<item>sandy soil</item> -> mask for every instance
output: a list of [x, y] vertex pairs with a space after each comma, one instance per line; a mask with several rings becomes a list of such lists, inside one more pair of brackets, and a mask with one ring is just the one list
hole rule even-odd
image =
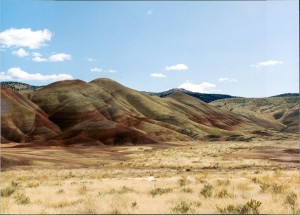
[[1, 160], [2, 170], [0, 179], [1, 185], [1, 196], [0, 213], [7, 213], [99, 213], [195, 213], [199, 214], [208, 213], [256, 213], [281, 214], [295, 214], [300, 212], [299, 205], [299, 146], [297, 140], [273, 141], [233, 142], [228, 141], [220, 142], [175, 142], [158, 145], [101, 147], [76, 146], [72, 147], [35, 147], [18, 144], [1, 144]]

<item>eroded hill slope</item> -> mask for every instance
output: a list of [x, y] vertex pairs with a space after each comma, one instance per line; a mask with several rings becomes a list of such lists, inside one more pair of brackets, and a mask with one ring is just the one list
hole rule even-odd
[[57, 135], [61, 132], [58, 126], [49, 120], [47, 114], [42, 110], [35, 104], [29, 100], [20, 95], [20, 94], [9, 89], [1, 86], [1, 134], [2, 138], [1, 142], [5, 142], [10, 141], [19, 142], [42, 141], [53, 137]]
[[[19, 142], [36, 142], [43, 139], [45, 144], [60, 144], [64, 145], [75, 144], [93, 145], [154, 144], [163, 141], [169, 141], [212, 140], [231, 139], [237, 137], [241, 140], [248, 140], [269, 132], [269, 128], [248, 117], [222, 109], [180, 92], [175, 92], [164, 98], [154, 97], [126, 87], [109, 79], [97, 79], [88, 83], [80, 80], [72, 80], [56, 82], [35, 91], [20, 94], [5, 88], [1, 91], [4, 108], [2, 132], [3, 140]], [[286, 114], [286, 124], [294, 124], [289, 120], [295, 116]], [[9, 135], [10, 130], [18, 131], [16, 138]], [[6, 108], [6, 104], [10, 104], [10, 108]]]
[[225, 110], [242, 115], [251, 120], [255, 122], [261, 126], [267, 128], [271, 128], [278, 131], [294, 133], [298, 133], [299, 129], [299, 96], [284, 96], [282, 97], [256, 98], [236, 98], [224, 99], [212, 102], [211, 104], [223, 110]]

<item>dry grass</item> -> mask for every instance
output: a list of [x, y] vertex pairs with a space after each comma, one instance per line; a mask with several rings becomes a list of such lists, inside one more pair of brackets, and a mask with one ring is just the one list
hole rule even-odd
[[[40, 160], [33, 166], [16, 166], [1, 172], [1, 195], [0, 212], [5, 214], [10, 213], [45, 213], [58, 214], [65, 213], [78, 214], [109, 213], [113, 214], [126, 213], [134, 214], [145, 213], [195, 213], [199, 214], [208, 213], [243, 213], [288, 214], [299, 214], [299, 163], [285, 162], [260, 158], [251, 159], [242, 157], [230, 157], [230, 154], [236, 154], [240, 152], [254, 153], [255, 150], [268, 147], [275, 151], [290, 148], [297, 148], [297, 142], [287, 141], [285, 142], [262, 142], [244, 143], [240, 142], [200, 143], [176, 143], [159, 147], [149, 146], [118, 147], [112, 148], [120, 154], [117, 158], [114, 154], [109, 156], [104, 153], [97, 157], [101, 150], [79, 155], [83, 158], [81, 163], [86, 165], [81, 167], [76, 154], [61, 148], [61, 155], [72, 155], [72, 159], [64, 157], [62, 162], [54, 169], [55, 160]], [[13, 152], [2, 147], [2, 152], [7, 156]], [[31, 156], [22, 148], [23, 153], [19, 153], [19, 156]], [[44, 154], [43, 149], [33, 153]], [[66, 161], [76, 160], [75, 165]], [[57, 150], [54, 157], [60, 158]], [[89, 158], [91, 165], [87, 165]]]

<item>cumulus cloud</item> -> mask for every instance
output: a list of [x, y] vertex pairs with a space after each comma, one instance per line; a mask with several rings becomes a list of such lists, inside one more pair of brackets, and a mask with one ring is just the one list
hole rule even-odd
[[90, 69], [91, 72], [106, 73], [115, 73], [118, 71], [110, 69], [106, 70], [104, 70], [100, 68], [95, 67], [95, 68]]
[[163, 78], [168, 77], [166, 75], [159, 73], [154, 73], [150, 74], [151, 77], [158, 78]]
[[189, 67], [184, 64], [176, 64], [178, 65], [166, 66], [165, 69], [167, 71], [176, 71], [187, 70], [188, 68]]
[[45, 61], [54, 62], [62, 62], [67, 60], [71, 60], [71, 55], [63, 53], [56, 54], [52, 55], [47, 58], [43, 58], [41, 54], [37, 52], [34, 52], [33, 54], [32, 52], [33, 58], [32, 60], [35, 62], [47, 62]]
[[283, 64], [283, 63], [282, 61], [272, 60], [267, 60], [269, 61], [265, 61], [261, 62], [251, 65], [253, 67], [258, 68], [262, 67], [275, 65], [278, 64]]
[[90, 69], [91, 72], [102, 72], [103, 70], [99, 68], [95, 68], [97, 67]]
[[28, 56], [29, 54], [27, 51], [22, 48], [19, 49], [14, 51], [13, 50], [12, 54], [22, 58]]
[[31, 59], [35, 62], [44, 62], [49, 60], [45, 58], [43, 58], [41, 54], [37, 52], [33, 52], [32, 55], [33, 55], [33, 59]]
[[20, 68], [16, 67], [14, 67], [7, 70], [9, 71], [6, 72], [1, 72], [0, 75], [0, 80], [3, 81], [11, 80], [24, 81], [24, 80], [29, 81], [56, 81], [73, 79], [73, 77], [71, 75], [67, 74], [59, 74], [45, 75], [38, 73], [29, 73], [24, 71]]
[[194, 84], [190, 81], [186, 81], [186, 82], [182, 84], [177, 88], [182, 88], [193, 92], [206, 93], [210, 93], [215, 91], [213, 90], [216, 86], [217, 85], [207, 82], [203, 82], [200, 84]]
[[4, 31], [0, 32], [0, 41], [1, 47], [5, 48], [14, 47], [25, 47], [31, 49], [38, 49], [42, 46], [44, 46], [46, 41], [50, 41], [52, 37], [52, 33], [47, 29], [34, 31], [29, 28], [23, 28], [19, 29], [11, 28]]
[[118, 71], [110, 69], [108, 70], [103, 71], [105, 72], [112, 73], [116, 73]]
[[85, 59], [89, 62], [93, 62], [97, 61], [97, 59], [91, 58], [89, 58], [89, 57]]
[[60, 54], [55, 54], [50, 56], [48, 60], [51, 62], [60, 62], [68, 60], [71, 60], [71, 55], [63, 53], [58, 53]]
[[217, 80], [220, 82], [224, 82], [227, 81], [232, 82], [236, 82], [239, 80], [227, 77], [221, 77]]

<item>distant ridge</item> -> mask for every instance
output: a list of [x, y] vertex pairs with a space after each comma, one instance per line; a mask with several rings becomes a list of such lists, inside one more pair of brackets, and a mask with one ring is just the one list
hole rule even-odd
[[[151, 96], [157, 96], [163, 98], [164, 98], [175, 92], [180, 92], [185, 94], [196, 98], [207, 103], [222, 99], [235, 98], [243, 98], [245, 97], [231, 96], [233, 95], [223, 94], [219, 94], [201, 93], [189, 91], [185, 89], [181, 88], [174, 88], [169, 90], [161, 92], [151, 92], [141, 91]], [[43, 88], [45, 86], [38, 86], [30, 85], [25, 83], [12, 81], [3, 81], [5, 82], [0, 82], [0, 86], [3, 86], [17, 92], [28, 92], [38, 90]], [[298, 96], [299, 98], [299, 93], [285, 93], [277, 95], [273, 96], [268, 97], [270, 98], [275, 97], [287, 97]]]
[[283, 94], [276, 95], [274, 96], [270, 96], [273, 97], [288, 97], [295, 96], [299, 96], [299, 93], [285, 93]]
[[191, 96], [201, 100], [207, 103], [209, 103], [216, 100], [230, 98], [237, 98], [234, 96], [223, 94], [215, 94], [199, 93], [190, 91], [180, 88], [176, 88], [172, 89], [169, 89], [171, 90], [156, 93], [150, 92], [144, 92], [152, 96], [158, 96], [162, 98], [163, 98], [175, 92], [179, 92], [184, 93]]
[[23, 92], [34, 91], [42, 88], [44, 86], [35, 86], [20, 82], [8, 81], [4, 82], [0, 82], [0, 85], [10, 89], [17, 92]]
[[[171, 94], [175, 92], [180, 92], [191, 96], [199, 99], [207, 103], [222, 99], [239, 98], [244, 98], [246, 97], [241, 97], [224, 94], [216, 94], [200, 93], [189, 91], [185, 89], [179, 88], [174, 88], [166, 91], [160, 92], [154, 93], [156, 92], [143, 92], [146, 93], [152, 96], [157, 96], [162, 98], [166, 97]], [[298, 96], [299, 98], [299, 93], [285, 93], [283, 94], [272, 96], [266, 98], [281, 97], [293, 97]]]

